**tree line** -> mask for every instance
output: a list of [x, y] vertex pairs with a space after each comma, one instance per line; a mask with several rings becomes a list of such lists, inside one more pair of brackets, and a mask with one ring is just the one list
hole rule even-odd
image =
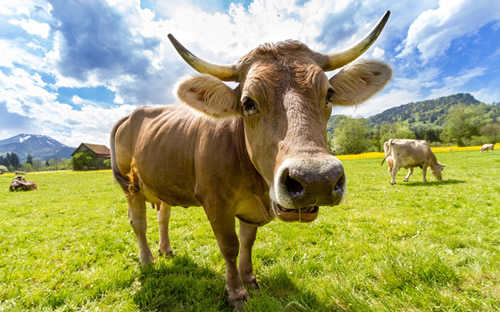
[[37, 158], [33, 158], [32, 154], [28, 154], [24, 163], [21, 163], [19, 156], [15, 152], [11, 152], [4, 155], [0, 155], [0, 164], [6, 167], [10, 171], [20, 170], [29, 172], [34, 171], [66, 170], [68, 169], [72, 169], [72, 160], [63, 158], [64, 159], [57, 159], [41, 160]]
[[332, 122], [338, 122], [334, 130], [330, 129], [327, 139], [330, 151], [336, 154], [355, 154], [365, 152], [383, 152], [383, 143], [391, 138], [402, 138], [428, 140], [432, 145], [450, 145], [455, 144], [459, 146], [480, 145], [487, 143], [497, 143], [500, 139], [500, 121], [498, 117], [484, 110], [484, 106], [476, 105], [467, 105], [457, 104], [450, 108], [444, 118], [443, 125], [418, 122], [411, 124], [407, 122], [383, 122], [379, 125], [372, 125], [368, 119], [362, 118], [353, 118], [345, 116], [335, 116]]

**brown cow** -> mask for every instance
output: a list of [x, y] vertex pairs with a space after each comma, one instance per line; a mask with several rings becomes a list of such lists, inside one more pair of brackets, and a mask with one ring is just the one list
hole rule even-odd
[[11, 192], [16, 191], [24, 191], [37, 190], [37, 184], [32, 181], [28, 181], [22, 176], [16, 176], [11, 182], [9, 189]]
[[[215, 65], [195, 57], [170, 34], [169, 38], [179, 54], [195, 69], [206, 74], [190, 78], [181, 83], [177, 92], [183, 104], [160, 107], [142, 107], [118, 122], [111, 132], [112, 169], [115, 177], [127, 195], [130, 221], [138, 241], [141, 264], [149, 263], [154, 260], [146, 239], [146, 201], [161, 205], [158, 215], [160, 230], [160, 254], [172, 253], [168, 236], [168, 224], [171, 206], [203, 206], [207, 215], [226, 263], [226, 288], [229, 304], [240, 310], [248, 295], [244, 285], [258, 287], [252, 267], [251, 252], [258, 226], [266, 224], [276, 216], [281, 220], [311, 222], [317, 217], [320, 205], [338, 205], [344, 195], [345, 185], [344, 171], [341, 162], [327, 151], [326, 127], [333, 105], [352, 105], [362, 102], [384, 87], [392, 73], [390, 67], [378, 61], [361, 61], [346, 67], [329, 80], [325, 73], [341, 67], [356, 59], [377, 39], [389, 16], [388, 11], [372, 32], [356, 46], [342, 52], [327, 55], [314, 52], [298, 41], [287, 41], [259, 46], [231, 66]], [[240, 220], [240, 242], [235, 231], [235, 217]], [[236, 81], [239, 85], [233, 90], [222, 81]], [[239, 265], [235, 262], [239, 254]]]
[[430, 167], [433, 174], [438, 180], [442, 180], [442, 171], [445, 165], [438, 162], [427, 141], [423, 140], [401, 139], [390, 139], [384, 143], [384, 151], [386, 156], [382, 162], [382, 165], [385, 159], [387, 159], [389, 164], [389, 159], [391, 159], [392, 164], [389, 165], [391, 176], [391, 184], [395, 185], [395, 177], [399, 168], [407, 168], [409, 169], [404, 181], [408, 182], [409, 177], [413, 174], [413, 167], [421, 167], [423, 171], [423, 181], [426, 182], [426, 175], [427, 167]]
[[494, 144], [485, 144], [480, 148], [480, 152], [487, 151], [489, 150], [494, 151]]

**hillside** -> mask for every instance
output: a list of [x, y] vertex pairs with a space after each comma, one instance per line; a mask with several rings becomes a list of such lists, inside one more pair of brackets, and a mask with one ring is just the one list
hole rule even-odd
[[495, 105], [487, 105], [483, 104], [468, 93], [460, 93], [458, 94], [417, 102], [410, 103], [389, 109], [383, 112], [368, 118], [371, 124], [379, 125], [384, 122], [388, 122], [392, 123], [397, 122], [408, 122], [410, 125], [417, 122], [442, 126], [449, 109], [453, 106], [458, 104], [471, 105], [479, 105], [483, 106], [486, 112], [493, 111], [494, 115], [498, 115], [500, 111], [499, 106]]
[[[457, 94], [418, 102], [414, 102], [391, 108], [371, 117], [367, 118], [371, 125], [378, 126], [385, 122], [393, 123], [398, 122], [406, 122], [411, 127], [416, 124], [425, 124], [438, 127], [442, 126], [449, 109], [453, 106], [458, 104], [471, 105], [480, 105], [491, 119], [500, 119], [500, 103], [489, 105], [484, 104], [474, 98], [471, 94], [465, 93]], [[332, 133], [339, 122], [346, 116], [342, 115], [333, 115], [328, 122], [327, 131]]]
[[31, 134], [20, 134], [7, 139], [0, 140], [0, 154], [4, 154], [10, 152], [16, 153], [19, 157], [21, 162], [24, 162], [28, 154], [31, 154], [35, 158], [42, 160], [46, 160], [55, 158], [59, 159], [62, 158], [70, 158], [75, 148], [67, 146], [48, 136]]

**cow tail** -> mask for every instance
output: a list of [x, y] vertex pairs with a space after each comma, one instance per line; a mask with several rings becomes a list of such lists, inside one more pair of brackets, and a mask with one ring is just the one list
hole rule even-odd
[[387, 152], [387, 153], [383, 159], [381, 163], [381, 167], [384, 164], [385, 160], [389, 157], [391, 153], [392, 139], [389, 139], [388, 142], [389, 148]]
[[388, 157], [390, 155], [386, 155], [383, 159], [381, 163], [381, 167], [383, 165], [385, 161]]
[[115, 142], [115, 136], [118, 129], [122, 124], [128, 117], [124, 117], [116, 123], [111, 132], [110, 139], [111, 161], [113, 175], [116, 180], [127, 195], [131, 192], [129, 190], [130, 188], [131, 182], [128, 176], [122, 175], [118, 168], [116, 159]]

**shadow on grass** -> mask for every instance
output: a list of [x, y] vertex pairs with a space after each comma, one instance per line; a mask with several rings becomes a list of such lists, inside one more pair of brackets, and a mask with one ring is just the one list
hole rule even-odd
[[326, 305], [318, 299], [316, 294], [313, 291], [299, 288], [290, 278], [287, 272], [283, 269], [281, 269], [267, 276], [261, 276], [260, 281], [261, 290], [254, 290], [250, 292], [250, 299], [246, 304], [245, 311], [292, 311], [296, 312], [309, 311], [333, 311], [338, 310], [337, 306]]
[[140, 311], [231, 311], [227, 305], [225, 299], [224, 290], [225, 280], [223, 276], [208, 268], [200, 266], [187, 256], [176, 256], [171, 260], [165, 261], [145, 267], [141, 271], [139, 279], [141, 285], [134, 297], [134, 301]]
[[[224, 291], [225, 281], [224, 276], [206, 267], [200, 266], [187, 256], [176, 256], [170, 261], [163, 261], [142, 269], [139, 277], [140, 287], [134, 296], [134, 301], [139, 311], [232, 311], [228, 305]], [[308, 290], [304, 291], [297, 287], [284, 270], [279, 270], [278, 272], [269, 276], [262, 276], [260, 282], [261, 290], [249, 290], [249, 300], [244, 307], [244, 311], [273, 311], [277, 310], [294, 311], [329, 311], [333, 309], [322, 304], [313, 292]]]
[[451, 179], [447, 179], [447, 180], [436, 181], [420, 182], [402, 182], [397, 184], [410, 187], [419, 186], [433, 186], [440, 185], [457, 184], [461, 184], [466, 182], [462, 180]]

